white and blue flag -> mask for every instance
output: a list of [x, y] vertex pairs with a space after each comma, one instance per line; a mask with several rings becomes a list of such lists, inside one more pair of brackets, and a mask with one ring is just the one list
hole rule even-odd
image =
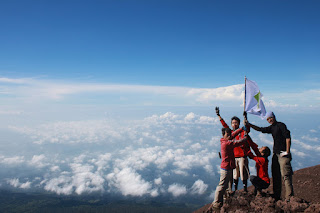
[[245, 87], [245, 111], [248, 113], [260, 116], [263, 120], [264, 119], [266, 114], [266, 110], [262, 100], [262, 94], [256, 82], [249, 80], [246, 77], [245, 82], [246, 80]]

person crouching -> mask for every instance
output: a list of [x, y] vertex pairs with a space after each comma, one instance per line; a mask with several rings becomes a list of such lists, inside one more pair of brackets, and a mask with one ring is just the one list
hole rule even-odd
[[250, 176], [250, 180], [254, 187], [255, 187], [254, 194], [258, 196], [261, 196], [262, 194], [262, 189], [265, 189], [269, 187], [270, 183], [270, 179], [268, 173], [268, 156], [269, 158], [271, 152], [269, 148], [265, 146], [259, 149], [260, 153], [261, 153], [261, 157], [254, 156], [251, 152], [251, 154], [248, 154], [249, 158], [254, 160], [256, 163], [257, 176], [253, 175]]

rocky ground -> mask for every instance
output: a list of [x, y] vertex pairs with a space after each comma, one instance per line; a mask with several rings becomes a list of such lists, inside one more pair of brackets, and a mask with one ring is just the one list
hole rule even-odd
[[[295, 196], [290, 199], [290, 202], [285, 202], [284, 199], [276, 202], [272, 197], [272, 182], [268, 189], [263, 192], [265, 192], [262, 197], [254, 196], [253, 193], [253, 187], [249, 187], [247, 193], [242, 190], [237, 191], [234, 196], [226, 200], [222, 208], [218, 212], [233, 212], [237, 213], [246, 212], [308, 212], [315, 212], [320, 213], [320, 165], [311, 167], [299, 170], [294, 172], [293, 181]], [[208, 204], [197, 210], [193, 213], [201, 213], [206, 212], [210, 204]]]

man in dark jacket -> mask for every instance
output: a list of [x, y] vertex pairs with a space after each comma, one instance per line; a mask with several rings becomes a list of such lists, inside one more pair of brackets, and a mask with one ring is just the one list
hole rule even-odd
[[275, 116], [273, 112], [268, 112], [266, 116], [268, 121], [271, 125], [267, 127], [259, 127], [249, 123], [246, 123], [255, 130], [264, 133], [268, 133], [272, 135], [274, 141], [272, 162], [271, 171], [272, 169], [273, 184], [273, 188], [275, 199], [279, 200], [281, 196], [281, 178], [283, 178], [286, 192], [285, 194], [285, 198], [288, 202], [290, 199], [290, 197], [294, 195], [292, 183], [292, 177], [293, 173], [292, 169], [291, 164], [292, 157], [290, 151], [291, 143], [291, 139], [290, 132], [287, 128], [285, 124], [277, 121]]

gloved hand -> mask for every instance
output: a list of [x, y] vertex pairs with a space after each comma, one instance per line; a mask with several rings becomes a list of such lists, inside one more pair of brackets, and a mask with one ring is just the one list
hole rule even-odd
[[221, 116], [220, 115], [219, 107], [215, 107], [215, 109], [217, 116]]
[[245, 111], [244, 110], [243, 115], [246, 119], [247, 117], [247, 112]]

